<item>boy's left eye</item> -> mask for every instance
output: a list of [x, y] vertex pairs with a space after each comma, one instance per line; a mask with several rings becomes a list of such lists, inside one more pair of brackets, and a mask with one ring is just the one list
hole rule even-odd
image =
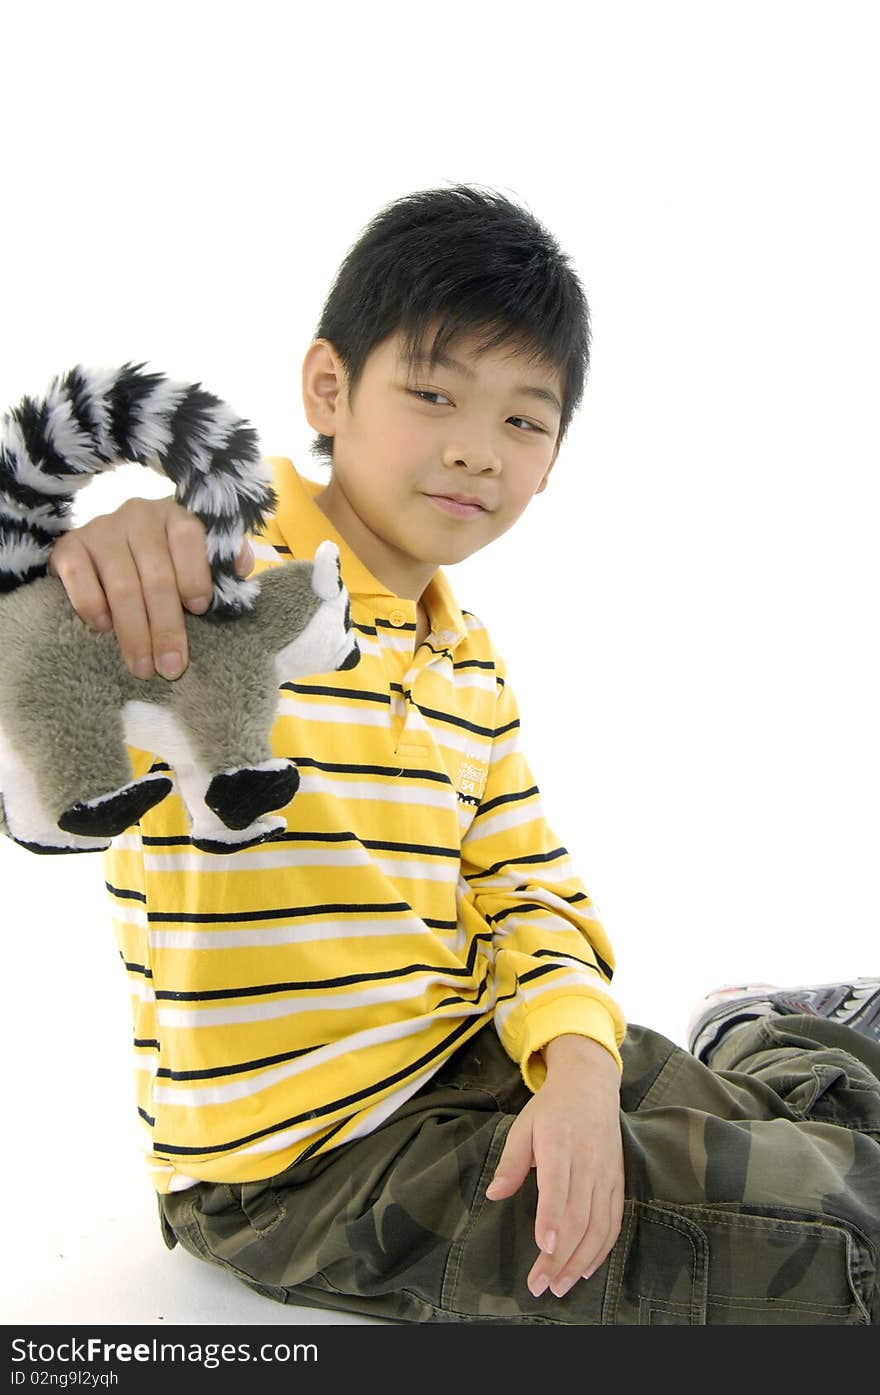
[[423, 400], [435, 398], [442, 398], [445, 403], [449, 405], [449, 399], [443, 394], [437, 391], [413, 389], [412, 391], [414, 395]]

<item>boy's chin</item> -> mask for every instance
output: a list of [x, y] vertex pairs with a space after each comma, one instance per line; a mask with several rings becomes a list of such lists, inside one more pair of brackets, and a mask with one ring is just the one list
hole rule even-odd
[[467, 546], [454, 546], [448, 545], [444, 547], [430, 548], [425, 550], [424, 558], [426, 562], [438, 567], [454, 565], [465, 560], [489, 544], [488, 542]]

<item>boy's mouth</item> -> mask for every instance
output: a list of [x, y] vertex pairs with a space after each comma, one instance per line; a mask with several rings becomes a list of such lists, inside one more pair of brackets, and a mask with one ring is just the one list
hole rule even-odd
[[471, 496], [455, 495], [427, 494], [427, 498], [448, 513], [463, 517], [478, 515], [488, 511], [484, 505]]

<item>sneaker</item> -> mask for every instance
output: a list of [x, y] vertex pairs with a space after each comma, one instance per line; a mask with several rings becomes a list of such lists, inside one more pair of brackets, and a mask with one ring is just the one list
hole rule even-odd
[[723, 1034], [734, 1025], [761, 1017], [800, 1014], [820, 1016], [839, 1022], [880, 1044], [880, 979], [858, 978], [846, 983], [832, 983], [786, 988], [770, 984], [729, 985], [714, 990], [700, 1001], [691, 1016], [687, 1030], [688, 1050], [704, 1062]]

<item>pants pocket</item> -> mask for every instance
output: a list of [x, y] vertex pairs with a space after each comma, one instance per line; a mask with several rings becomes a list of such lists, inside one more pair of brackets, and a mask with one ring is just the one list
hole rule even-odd
[[609, 1257], [602, 1321], [606, 1325], [704, 1325], [707, 1319], [709, 1259], [708, 1239], [702, 1228], [676, 1208], [660, 1204], [629, 1200], [625, 1203], [624, 1218], [619, 1237]]
[[875, 1277], [873, 1249], [856, 1228], [823, 1213], [771, 1214], [724, 1208], [699, 1209], [698, 1222], [708, 1236], [710, 1255], [708, 1318], [710, 1322], [782, 1324], [868, 1324]]
[[604, 1321], [619, 1324], [748, 1324], [777, 1325], [868, 1324], [875, 1279], [874, 1255], [867, 1241], [856, 1229], [821, 1213], [768, 1214], [736, 1207], [670, 1206], [658, 1202], [627, 1201], [625, 1222], [610, 1261]]

